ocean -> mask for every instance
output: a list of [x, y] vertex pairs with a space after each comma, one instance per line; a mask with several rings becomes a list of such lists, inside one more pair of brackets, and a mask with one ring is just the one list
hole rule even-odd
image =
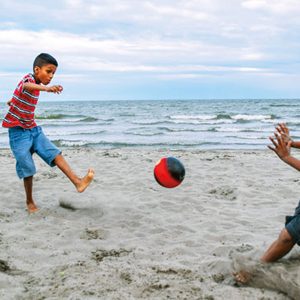
[[[40, 100], [36, 110], [36, 122], [42, 126], [45, 133], [58, 147], [93, 147], [102, 148], [143, 147], [167, 149], [173, 150], [180, 149], [265, 149], [270, 143], [268, 137], [272, 134], [277, 123], [286, 122], [291, 130], [291, 134], [295, 139], [300, 138], [300, 99], [281, 99], [227, 100], [179, 100], [125, 101], [86, 101], [44, 102]], [[0, 148], [9, 148], [7, 130], [0, 127]], [[1, 102], [1, 120], [7, 111], [6, 104]]]

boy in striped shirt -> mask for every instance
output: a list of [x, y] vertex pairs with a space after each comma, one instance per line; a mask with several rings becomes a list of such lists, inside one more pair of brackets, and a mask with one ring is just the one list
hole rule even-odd
[[38, 209], [33, 199], [32, 191], [33, 183], [33, 177], [36, 172], [35, 164], [32, 158], [33, 153], [37, 153], [50, 167], [56, 166], [67, 176], [74, 185], [78, 192], [82, 192], [86, 189], [93, 179], [94, 175], [94, 169], [89, 169], [86, 175], [82, 178], [78, 177], [72, 170], [64, 158], [61, 151], [44, 135], [42, 128], [35, 123], [34, 117], [34, 113], [39, 97], [40, 91], [42, 91], [59, 94], [63, 91], [63, 87], [59, 85], [48, 86], [52, 79], [56, 71], [58, 64], [55, 58], [46, 53], [42, 53], [36, 57], [33, 66], [33, 74], [29, 74], [25, 75], [18, 85], [14, 92], [12, 99], [7, 102], [9, 106], [9, 110], [3, 120], [2, 126], [8, 128], [10, 146], [16, 160], [16, 171], [20, 179], [23, 179], [26, 196], [26, 202], [29, 213], [36, 212]]

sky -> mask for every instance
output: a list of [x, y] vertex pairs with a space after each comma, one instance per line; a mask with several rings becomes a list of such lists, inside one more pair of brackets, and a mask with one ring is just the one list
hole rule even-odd
[[0, 0], [0, 102], [7, 101], [22, 76], [32, 71], [32, 64], [35, 57], [42, 52], [50, 53], [58, 60], [59, 66], [52, 84], [61, 84], [65, 91], [59, 96], [47, 94], [43, 95], [43, 99], [60, 100], [186, 99], [300, 98], [300, 4], [299, 0], [121, 0], [97, 0], [7, 1]]

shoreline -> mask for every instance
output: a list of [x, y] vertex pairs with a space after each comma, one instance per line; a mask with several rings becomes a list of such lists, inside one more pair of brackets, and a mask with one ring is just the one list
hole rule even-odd
[[[292, 213], [298, 201], [296, 192], [300, 186], [299, 173], [281, 162], [271, 150], [200, 150], [126, 149], [62, 148], [63, 153], [75, 172], [83, 175], [89, 167], [94, 167], [96, 172], [94, 182], [84, 193], [79, 194], [58, 169], [49, 167], [36, 157], [37, 174], [34, 178], [34, 198], [41, 211], [32, 215], [26, 213], [22, 182], [15, 174], [15, 163], [9, 149], [0, 150], [2, 185], [0, 251], [0, 296], [5, 299], [68, 298], [101, 299], [244, 299], [291, 299], [300, 292], [299, 280], [297, 281], [300, 253], [297, 245], [288, 256], [277, 263], [266, 266], [257, 265], [260, 256], [269, 244], [276, 238], [284, 224], [284, 216]], [[176, 156], [186, 167], [186, 177], [178, 188], [166, 189], [158, 185], [153, 176], [154, 165], [163, 156]], [[236, 287], [231, 274], [240, 267], [251, 267], [257, 269], [257, 276], [249, 287]]]
[[[200, 152], [198, 153], [207, 152], [262, 152], [266, 151], [271, 152], [267, 147], [267, 146], [263, 149], [259, 148], [259, 149], [252, 148], [242, 149], [233, 149], [235, 148], [229, 149], [226, 148], [222, 149], [205, 149], [191, 148], [179, 149], [163, 148], [159, 148], [151, 146], [147, 147], [145, 146], [121, 147], [109, 148], [105, 148], [89, 146], [83, 146], [63, 147], [65, 146], [59, 147], [62, 151], [71, 151], [69, 152], [80, 150], [85, 150], [100, 151], [98, 152], [105, 151], [144, 151], [163, 152], [161, 151], [170, 152]], [[10, 147], [4, 148], [0, 148], [0, 152], [3, 151], [10, 151]]]

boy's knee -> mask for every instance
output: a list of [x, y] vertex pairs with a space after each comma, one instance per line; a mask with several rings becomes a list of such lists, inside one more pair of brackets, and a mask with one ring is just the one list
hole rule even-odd
[[293, 243], [293, 239], [289, 232], [288, 232], [286, 228], [284, 228], [281, 232], [278, 239], [279, 241], [286, 244], [287, 243]]
[[16, 159], [16, 170], [19, 178], [23, 178], [27, 177], [32, 176], [36, 173], [36, 170], [34, 162], [32, 158], [32, 154], [29, 152], [23, 151], [19, 151], [15, 157]]
[[19, 151], [15, 156], [16, 160], [21, 163], [24, 162], [28, 162], [26, 161], [30, 160], [31, 156], [31, 154], [25, 151]]

